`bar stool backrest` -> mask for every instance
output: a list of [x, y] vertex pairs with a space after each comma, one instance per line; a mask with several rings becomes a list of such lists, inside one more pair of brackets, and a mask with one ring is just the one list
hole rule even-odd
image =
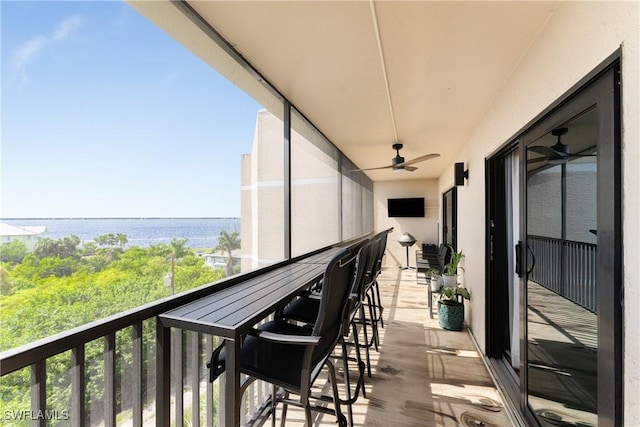
[[[324, 274], [324, 282], [321, 293], [320, 304], [316, 321], [311, 335], [322, 337], [323, 341], [333, 341], [333, 346], [337, 342], [341, 330], [341, 326], [348, 295], [350, 291], [356, 262], [356, 255], [345, 249], [337, 254], [329, 263]], [[326, 349], [326, 345], [320, 345], [313, 351], [321, 353]], [[323, 356], [320, 354], [314, 354], [313, 360]]]
[[349, 299], [344, 315], [343, 328], [343, 334], [348, 336], [350, 322], [360, 306], [364, 297], [367, 288], [368, 270], [370, 268], [372, 255], [372, 242], [367, 238], [359, 248], [356, 257], [356, 264]]

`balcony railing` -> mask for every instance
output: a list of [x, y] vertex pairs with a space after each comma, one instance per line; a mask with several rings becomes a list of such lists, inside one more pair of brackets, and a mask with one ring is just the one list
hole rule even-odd
[[[158, 409], [170, 397], [163, 395], [165, 388], [157, 380], [163, 377], [157, 374], [159, 370], [167, 368], [165, 358], [167, 353], [156, 338], [155, 329], [159, 329], [155, 317], [165, 311], [230, 285], [232, 280], [200, 288], [187, 294], [165, 299], [82, 326], [0, 354], [0, 373], [4, 380], [8, 375], [23, 369], [30, 369], [30, 389], [31, 401], [30, 408], [5, 408], [4, 417], [8, 423], [11, 419], [32, 419], [32, 425], [47, 425], [47, 418], [54, 420], [68, 420], [75, 426], [102, 424], [106, 426], [116, 425], [116, 418], [131, 417], [131, 425], [140, 426], [152, 421], [144, 417], [144, 407], [143, 396], [151, 396], [152, 402], [151, 414], [164, 413]], [[214, 338], [187, 333], [185, 346], [182, 331], [177, 330], [172, 332], [170, 347], [173, 351], [172, 359], [174, 396], [174, 412], [177, 425], [182, 425], [184, 407], [182, 395], [176, 387], [184, 384], [184, 370], [189, 374], [189, 380], [186, 386], [192, 397], [191, 408], [191, 419], [199, 426], [200, 388], [203, 352], [210, 352], [214, 344]], [[52, 407], [49, 401], [53, 388], [61, 385], [70, 396], [68, 408]], [[216, 426], [212, 384], [207, 383], [206, 398], [206, 425]], [[48, 363], [61, 363], [69, 366], [69, 379], [49, 378], [47, 374]], [[103, 351], [101, 361], [87, 355], [89, 346], [95, 346], [95, 342], [102, 342]], [[89, 381], [99, 381], [103, 396], [90, 396], [87, 385]], [[122, 367], [126, 363], [128, 372], [117, 375], [116, 366]], [[170, 424], [168, 420], [157, 418], [156, 425]], [[122, 396], [129, 396], [130, 400], [123, 402]]]
[[565, 240], [541, 236], [528, 235], [527, 243], [535, 256], [535, 266], [528, 278], [593, 312], [597, 312], [596, 301], [596, 253], [597, 245], [588, 243]]
[[[3, 416], [5, 425], [24, 425], [25, 420], [30, 420], [33, 426], [44, 426], [61, 420], [65, 425], [82, 426], [98, 425], [113, 426], [122, 424], [136, 426], [154, 424], [158, 426], [172, 425], [213, 426], [222, 425], [221, 417], [224, 406], [224, 376], [209, 384], [206, 363], [218, 341], [217, 337], [193, 332], [161, 327], [155, 316], [282, 266], [320, 252], [324, 249], [319, 250], [245, 274], [229, 278], [147, 304], [49, 337], [23, 346], [0, 353], [0, 381], [19, 388], [24, 383], [24, 395], [30, 395], [30, 408], [10, 408], [4, 401]], [[263, 383], [255, 382], [244, 395], [241, 422], [260, 413], [261, 406], [271, 393]], [[46, 370], [50, 364], [56, 364], [56, 372], [68, 372], [65, 378], [53, 377]], [[166, 370], [171, 370], [170, 384], [163, 383]], [[69, 401], [60, 407], [60, 393], [68, 397]], [[25, 385], [23, 378], [31, 378]]]

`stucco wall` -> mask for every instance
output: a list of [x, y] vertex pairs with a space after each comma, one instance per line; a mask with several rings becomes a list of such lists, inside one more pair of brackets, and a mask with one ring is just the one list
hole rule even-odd
[[[467, 277], [474, 277], [473, 281], [465, 284], [472, 290], [473, 298], [467, 319], [479, 345], [484, 346], [486, 337], [485, 328], [485, 212], [477, 207], [485, 205], [484, 161], [492, 152], [509, 140], [523, 127], [622, 46], [623, 112], [623, 175], [624, 285], [625, 302], [624, 325], [640, 325], [640, 294], [639, 231], [640, 139], [639, 108], [640, 97], [639, 44], [639, 2], [562, 2], [495, 98], [467, 144], [465, 150], [456, 156], [456, 161], [465, 161], [471, 175], [465, 186], [458, 188], [458, 243], [466, 252], [465, 266]], [[640, 425], [640, 405], [636, 396], [640, 395], [640, 361], [637, 327], [625, 327], [624, 362], [625, 425]], [[453, 163], [438, 182], [438, 192], [442, 193], [452, 186], [453, 178]]]
[[284, 259], [284, 227], [283, 212], [284, 208], [283, 183], [283, 162], [282, 121], [266, 110], [261, 110], [257, 116], [252, 153], [242, 156], [242, 200], [241, 211], [242, 271], [248, 271]]
[[[441, 197], [438, 192], [438, 185], [436, 180], [407, 180], [399, 182], [374, 182], [374, 214], [375, 230], [379, 231], [393, 227], [394, 231], [388, 236], [387, 248], [384, 263], [388, 266], [406, 266], [406, 249], [397, 242], [402, 233], [408, 232], [416, 238], [416, 244], [409, 249], [409, 266], [415, 266], [415, 251], [420, 249], [422, 243], [438, 243], [439, 209]], [[416, 197], [425, 197], [425, 218], [389, 218], [387, 211], [387, 198], [413, 198]]]

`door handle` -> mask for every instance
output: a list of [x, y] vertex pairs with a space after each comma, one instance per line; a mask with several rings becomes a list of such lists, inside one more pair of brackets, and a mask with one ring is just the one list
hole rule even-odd
[[527, 271], [527, 275], [531, 274], [535, 266], [536, 260], [534, 252], [532, 250], [529, 245], [526, 245], [526, 248], [531, 255], [531, 257], [532, 261], [531, 266]]
[[520, 241], [518, 241], [518, 242], [515, 246], [515, 273], [519, 276], [517, 277], [522, 277], [522, 265], [521, 261], [522, 255], [521, 257], [522, 251], [522, 246]]
[[[521, 241], [517, 241], [519, 242], [515, 246], [515, 272], [519, 277], [523, 277], [523, 273], [522, 246], [523, 246]], [[535, 266], [536, 260], [534, 253], [529, 245], [524, 245], [527, 251], [531, 256], [531, 261], [532, 259], [531, 265], [526, 271], [527, 275], [531, 274]], [[525, 261], [528, 265], [528, 256]]]

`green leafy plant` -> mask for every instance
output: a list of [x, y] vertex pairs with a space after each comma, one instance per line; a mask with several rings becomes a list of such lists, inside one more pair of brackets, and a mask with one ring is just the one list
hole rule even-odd
[[444, 265], [444, 275], [451, 276], [456, 276], [458, 269], [464, 270], [464, 268], [459, 265], [461, 261], [464, 257], [463, 251], [456, 252], [452, 246], [448, 245], [451, 251], [450, 261]]
[[442, 272], [440, 269], [433, 267], [431, 268], [430, 268], [426, 271], [426, 275], [430, 277], [435, 276], [439, 276], [443, 273]]
[[457, 296], [460, 295], [465, 299], [470, 300], [471, 296], [469, 290], [462, 286], [458, 285], [456, 286], [444, 286], [440, 289], [439, 294], [439, 299], [443, 304], [447, 304], [451, 305], [454, 304], [458, 304]]

